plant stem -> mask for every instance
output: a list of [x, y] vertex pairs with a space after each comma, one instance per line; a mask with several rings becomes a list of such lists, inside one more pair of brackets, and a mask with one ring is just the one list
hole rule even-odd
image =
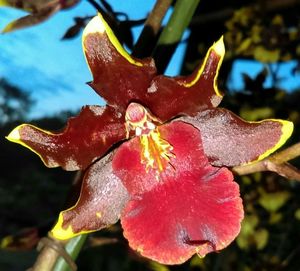
[[182, 36], [184, 31], [187, 27], [188, 26], [197, 7], [200, 1], [201, 0], [177, 0], [172, 14], [158, 41], [158, 46], [160, 45], [164, 45], [173, 44], [179, 42]]
[[264, 171], [270, 171], [275, 172], [280, 175], [286, 178], [295, 180], [300, 181], [300, 170], [292, 166], [291, 164], [287, 163], [289, 161], [300, 156], [300, 143], [297, 143], [286, 149], [272, 155], [267, 158], [255, 163], [248, 164], [246, 165], [233, 167], [232, 170], [235, 173], [239, 175], [244, 175]]
[[134, 56], [140, 58], [151, 55], [152, 51], [154, 48], [157, 36], [160, 30], [162, 21], [164, 17], [172, 2], [172, 0], [157, 0], [153, 9], [149, 15], [145, 23], [144, 27], [134, 48], [132, 54]]
[[56, 262], [59, 255], [58, 252], [49, 247], [44, 247], [39, 254], [34, 265], [31, 269], [28, 270], [33, 271], [52, 271], [53, 268]]
[[180, 41], [185, 30], [191, 21], [194, 13], [200, 1], [201, 0], [177, 0], [175, 5], [174, 10], [166, 26], [163, 30], [159, 38], [156, 49], [154, 55], [154, 59], [158, 59], [157, 64], [158, 71], [162, 73], [168, 65], [169, 61], [175, 50], [179, 42]]
[[[82, 234], [84, 235], [80, 235], [73, 238], [65, 245], [65, 249], [72, 259], [74, 260], [76, 259], [84, 244], [86, 240], [87, 236], [87, 234]], [[64, 259], [60, 257], [56, 263], [54, 268], [53, 271], [69, 271], [71, 270], [69, 265]]]
[[97, 11], [102, 13], [103, 11], [103, 10], [99, 4], [94, 0], [87, 0], [87, 2], [89, 2]]
[[300, 156], [300, 143], [297, 143], [285, 149], [280, 152], [276, 153], [269, 158], [272, 162], [279, 164], [289, 161], [299, 156]]
[[28, 270], [33, 271], [76, 271], [77, 269], [76, 265], [74, 261], [77, 257], [88, 235], [84, 234], [75, 237], [67, 241], [59, 241], [50, 237], [48, 238], [42, 238], [39, 245], [43, 245], [41, 252], [40, 252], [36, 261], [33, 267]]

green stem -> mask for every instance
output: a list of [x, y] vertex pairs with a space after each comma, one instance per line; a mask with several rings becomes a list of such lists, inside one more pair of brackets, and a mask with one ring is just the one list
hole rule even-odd
[[196, 9], [200, 1], [201, 0], [178, 0], [174, 6], [174, 10], [166, 26], [161, 34], [159, 39], [158, 42], [158, 46], [160, 45], [164, 45], [173, 44], [179, 42], [182, 36], [184, 31], [189, 24]]
[[[65, 249], [67, 253], [68, 253], [73, 260], [77, 260], [76, 259], [82, 248], [82, 247], [84, 244], [87, 237], [87, 234], [82, 234], [84, 235], [80, 235], [73, 238], [65, 245]], [[70, 271], [71, 269], [69, 265], [64, 259], [60, 257], [57, 261], [54, 268], [53, 267], [53, 271]]]
[[158, 41], [156, 50], [153, 57], [157, 60], [158, 66], [158, 71], [163, 72], [167, 66], [167, 65], [177, 46], [182, 37], [185, 30], [190, 23], [198, 5], [201, 0], [177, 0], [172, 14], [166, 26], [163, 30], [160, 36]]

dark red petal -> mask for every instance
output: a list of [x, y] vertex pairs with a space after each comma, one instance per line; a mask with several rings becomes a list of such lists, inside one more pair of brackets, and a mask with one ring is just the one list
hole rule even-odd
[[209, 158], [211, 164], [218, 166], [234, 166], [244, 164], [249, 162], [261, 160], [282, 146], [291, 135], [293, 130], [293, 123], [288, 121], [277, 119], [269, 119], [257, 122], [248, 122], [243, 120], [231, 112], [225, 109], [210, 109], [199, 113], [194, 117], [186, 117], [180, 118], [184, 121], [192, 124], [200, 130], [202, 138], [205, 153]]
[[143, 101], [143, 97], [144, 97], [152, 79], [156, 72], [156, 68], [152, 59], [139, 60], [132, 57], [127, 53], [121, 45], [108, 25], [100, 14], [91, 20], [86, 27], [83, 34], [83, 48], [90, 68], [93, 76], [93, 80], [90, 84], [95, 91], [106, 100], [108, 104], [116, 106], [121, 110], [125, 111], [130, 101], [139, 100]]
[[8, 135], [7, 139], [20, 144], [28, 148], [40, 156], [40, 157], [47, 167], [55, 167], [60, 166], [67, 170], [72, 170], [85, 169], [93, 161], [106, 153], [113, 144], [121, 140], [126, 138], [126, 129], [124, 123], [124, 116], [111, 107], [89, 106], [85, 106], [78, 116], [70, 119], [64, 131], [60, 133], [51, 133], [40, 129], [32, 125], [24, 124], [17, 127]]
[[103, 158], [90, 167], [85, 174], [79, 199], [75, 206], [60, 213], [58, 221], [50, 233], [57, 239], [64, 240], [83, 233], [99, 230], [117, 222], [123, 209], [129, 198], [126, 190], [119, 178], [114, 175], [111, 166], [111, 158], [112, 154], [110, 154]]
[[199, 256], [203, 257], [210, 252], [220, 250], [229, 245], [239, 233], [240, 229], [240, 224], [243, 217], [243, 211], [242, 202], [239, 196], [239, 189], [237, 184], [233, 182], [231, 173], [227, 169], [223, 168], [218, 171], [213, 171], [209, 179], [191, 174], [187, 175], [183, 174], [180, 179], [170, 181], [163, 184], [144, 194], [139, 198], [131, 200], [127, 205], [122, 214], [121, 221], [124, 231], [124, 235], [128, 240], [131, 247], [139, 252], [144, 256], [164, 264], [179, 264], [184, 262], [197, 252]]
[[148, 95], [145, 104], [151, 111], [152, 113], [163, 121], [165, 121], [180, 114], [194, 115], [201, 110], [218, 106], [222, 99], [222, 95], [218, 89], [216, 79], [217, 81], [218, 74], [225, 52], [223, 41], [222, 38], [212, 46], [207, 53], [202, 65], [189, 76], [170, 78], [172, 77], [159, 76], [155, 77], [147, 91]]
[[[243, 213], [242, 203], [240, 198], [238, 185], [233, 182], [232, 174], [226, 169], [212, 167], [205, 156], [203, 151], [199, 131], [191, 126], [181, 122], [174, 122], [160, 128], [161, 136], [174, 146], [173, 152], [176, 157], [171, 159], [172, 167], [168, 167], [157, 179], [153, 172], [145, 172], [144, 166], [138, 158], [136, 151], [138, 142], [134, 139], [127, 143], [123, 144], [117, 152], [113, 160], [113, 170], [121, 179], [130, 194], [134, 194], [122, 213], [121, 222], [124, 229], [124, 234], [132, 248], [137, 250], [144, 256], [165, 264], [178, 264], [184, 262], [197, 252], [201, 257], [212, 251], [220, 250], [232, 242], [239, 232]], [[120, 160], [122, 155], [126, 155], [123, 162]], [[131, 147], [135, 149], [129, 152]]]

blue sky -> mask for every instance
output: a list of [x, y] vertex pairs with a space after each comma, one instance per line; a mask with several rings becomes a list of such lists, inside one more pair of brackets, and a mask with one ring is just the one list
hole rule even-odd
[[[103, 100], [90, 89], [85, 83], [91, 80], [91, 76], [85, 62], [81, 47], [81, 37], [66, 41], [60, 41], [60, 40], [67, 28], [73, 24], [73, 17], [91, 15], [95, 14], [95, 9], [89, 5], [86, 1], [81, 1], [81, 4], [70, 10], [64, 12], [60, 12], [44, 23], [34, 27], [4, 35], [0, 35], [0, 77], [4, 77], [14, 84], [30, 92], [36, 103], [30, 115], [33, 118], [57, 113], [63, 110], [76, 110], [86, 104], [104, 104]], [[131, 19], [139, 19], [144, 18], [151, 9], [156, 0], [133, 0], [129, 1], [111, 0], [109, 1], [116, 10], [125, 12], [129, 15]], [[234, 89], [242, 89], [241, 71], [247, 72], [251, 77], [261, 70], [261, 65], [250, 62], [237, 62], [232, 75], [232, 84]], [[26, 14], [20, 11], [6, 8], [0, 10], [0, 30], [12, 20]], [[178, 75], [180, 68], [185, 44], [182, 44], [173, 58], [167, 70], [166, 74], [171, 75]], [[282, 81], [291, 88], [299, 87], [300, 83], [299, 77], [294, 77], [289, 83]], [[286, 77], [289, 71], [295, 64], [289, 63], [282, 69], [282, 77]], [[142, 27], [137, 27], [134, 32], [136, 39]]]
[[[244, 85], [242, 78], [242, 74], [245, 73], [254, 79], [258, 73], [264, 68], [264, 64], [249, 60], [239, 60], [234, 63], [232, 71], [230, 80], [228, 83], [228, 87], [229, 89], [238, 91], [243, 89]], [[297, 65], [296, 61], [289, 61], [279, 65], [278, 78], [278, 83], [275, 85], [278, 87], [290, 91], [300, 88], [300, 75], [298, 74], [292, 77], [292, 71], [295, 67]], [[264, 87], [271, 87], [272, 83], [271, 76], [268, 76], [264, 84]], [[272, 70], [277, 68], [273, 66], [278, 64], [272, 64]]]
[[[89, 87], [85, 83], [91, 80], [91, 76], [88, 69], [82, 52], [81, 43], [81, 37], [65, 41], [60, 40], [67, 28], [73, 24], [73, 17], [77, 16], [94, 15], [96, 10], [83, 0], [78, 6], [70, 10], [63, 12], [57, 14], [49, 20], [40, 25], [0, 36], [0, 76], [6, 78], [14, 84], [30, 92], [36, 103], [30, 115], [32, 117], [55, 114], [63, 110], [71, 109], [76, 110], [86, 104], [104, 104], [103, 100]], [[154, 4], [155, 0], [139, 1], [141, 0], [123, 1], [110, 1], [114, 7], [118, 3], [116, 10], [125, 12], [129, 15], [131, 19], [140, 19], [145, 17]], [[25, 13], [18, 10], [5, 8], [0, 10], [0, 15], [1, 19], [0, 24], [1, 29], [13, 19], [24, 15]], [[169, 65], [168, 74], [178, 74], [183, 51], [185, 44], [182, 44], [172, 62], [177, 65]], [[136, 38], [143, 27], [136, 27], [134, 33]]]

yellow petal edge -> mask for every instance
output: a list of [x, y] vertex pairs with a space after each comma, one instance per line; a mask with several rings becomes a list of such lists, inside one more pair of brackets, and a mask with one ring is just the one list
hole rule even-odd
[[73, 232], [72, 227], [70, 224], [66, 229], [63, 229], [62, 225], [63, 223], [63, 213], [62, 211], [59, 215], [58, 221], [57, 222], [53, 229], [50, 231], [50, 235], [54, 237], [55, 239], [62, 240], [66, 240], [76, 236], [80, 234], [80, 233], [77, 234]]
[[280, 138], [276, 144], [273, 147], [269, 149], [259, 156], [256, 160], [245, 163], [246, 164], [251, 164], [259, 161], [262, 160], [267, 157], [282, 146], [288, 140], [292, 134], [294, 127], [294, 126], [293, 122], [279, 119], [268, 119], [264, 120], [256, 122], [250, 122], [253, 123], [259, 123], [267, 121], [279, 122], [282, 126], [281, 131], [282, 134]]
[[0, 6], [10, 6], [10, 5], [7, 0], [0, 0]]
[[[12, 32], [14, 29], [15, 25], [17, 21], [16, 19], [15, 21], [13, 21], [8, 24], [3, 28], [5, 29], [2, 29], [1, 33], [6, 34], [4, 33]], [[0, 5], [1, 7], [1, 2]]]
[[83, 32], [82, 41], [82, 45], [85, 53], [87, 51], [85, 47], [84, 42], [88, 34], [97, 33], [102, 34], [106, 32], [107, 35], [109, 39], [112, 44], [121, 55], [129, 62], [137, 66], [143, 66], [143, 64], [133, 59], [123, 47], [118, 40], [114, 34], [112, 30], [106, 22], [103, 17], [99, 12], [97, 16], [96, 16], [88, 23]]
[[201, 75], [202, 74], [208, 59], [211, 53], [211, 51], [214, 51], [220, 57], [217, 68], [216, 73], [214, 79], [214, 89], [218, 97], [223, 97], [223, 95], [218, 88], [217, 83], [217, 81], [219, 73], [220, 68], [224, 58], [225, 52], [225, 48], [223, 38], [223, 36], [221, 36], [221, 38], [210, 47], [199, 70], [198, 70], [196, 78], [191, 82], [183, 85], [186, 87], [191, 87], [196, 84], [196, 83], [199, 79]]
[[27, 148], [31, 151], [38, 155], [42, 161], [45, 165], [45, 166], [53, 168], [53, 167], [57, 167], [60, 165], [54, 162], [50, 165], [46, 163], [41, 155], [36, 151], [28, 145], [22, 141], [19, 130], [20, 131], [23, 127], [27, 126], [32, 127], [32, 128], [40, 131], [43, 133], [54, 136], [54, 134], [50, 132], [46, 131], [32, 125], [27, 124], [23, 124], [18, 126], [11, 131], [8, 136], [5, 137], [6, 139], [10, 141], [21, 145]]
[[[69, 225], [65, 230], [63, 227], [63, 213], [71, 209], [75, 208], [76, 204], [75, 206], [68, 209], [62, 212], [60, 212], [58, 220], [56, 224], [50, 232], [50, 235], [56, 239], [59, 240], [66, 240], [82, 234], [85, 234], [97, 231], [99, 230], [91, 230], [83, 231], [85, 230], [75, 233], [73, 230], [71, 225]], [[102, 216], [101, 215], [98, 211], [95, 215], [98, 219]]]

